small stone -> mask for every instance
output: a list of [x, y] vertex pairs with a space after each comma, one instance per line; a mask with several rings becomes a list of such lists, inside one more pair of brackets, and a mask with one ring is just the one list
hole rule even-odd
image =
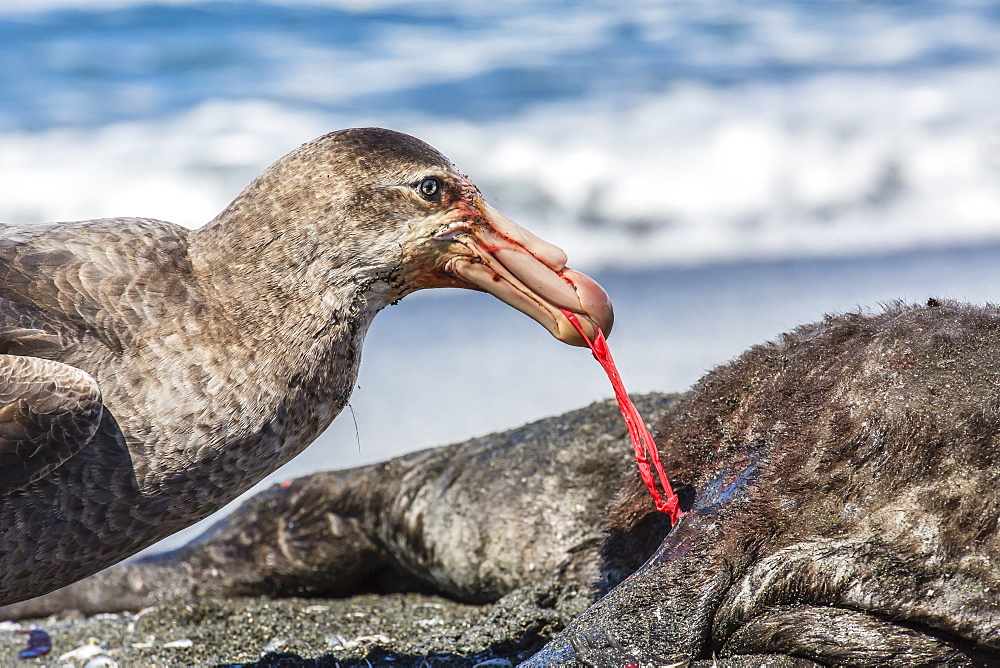
[[168, 642], [163, 645], [164, 648], [185, 648], [192, 647], [194, 643], [191, 639], [185, 638], [180, 639]]
[[97, 644], [88, 644], [76, 648], [65, 653], [59, 656], [59, 662], [76, 661], [80, 661], [89, 659], [106, 652], [105, 648]]

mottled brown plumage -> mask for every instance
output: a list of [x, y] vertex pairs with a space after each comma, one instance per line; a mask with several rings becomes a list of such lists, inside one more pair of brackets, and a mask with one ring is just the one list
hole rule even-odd
[[[605, 326], [610, 326], [610, 309], [595, 283], [565, 268], [562, 252], [532, 237], [484, 204], [477, 189], [436, 150], [407, 135], [369, 127], [332, 133], [300, 147], [271, 166], [206, 227], [192, 231], [158, 220], [123, 218], [29, 227], [0, 226], [0, 604], [35, 596], [88, 575], [213, 512], [299, 452], [327, 426], [347, 402], [356, 378], [362, 339], [379, 309], [417, 289], [445, 285], [487, 290], [539, 320], [566, 341], [546, 297], [573, 301]], [[543, 296], [524, 286], [518, 267], [526, 267], [532, 286], [541, 285]], [[508, 270], [504, 258], [522, 254], [519, 266]], [[505, 256], [497, 259], [489, 249], [503, 245]]]

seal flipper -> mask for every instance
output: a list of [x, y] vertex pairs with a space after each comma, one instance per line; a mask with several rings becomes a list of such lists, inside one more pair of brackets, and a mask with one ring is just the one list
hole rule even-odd
[[991, 665], [989, 658], [966, 646], [966, 651], [924, 629], [912, 628], [863, 612], [828, 606], [800, 605], [761, 611], [727, 639], [721, 651], [722, 655], [759, 655], [763, 652], [773, 652], [788, 656], [808, 657], [822, 663], [817, 665], [847, 665], [914, 666], [918, 665], [957, 666]]
[[[749, 568], [727, 595], [714, 619], [715, 646], [721, 654], [775, 652], [805, 656], [828, 665], [995, 665], [1000, 625], [990, 584], [997, 580], [996, 567], [984, 559], [970, 560], [975, 566], [962, 568], [950, 560], [942, 560], [931, 550], [918, 550], [907, 544], [906, 536], [892, 535], [883, 522], [886, 513], [875, 512], [861, 519], [851, 531], [839, 536], [801, 540], [773, 547]], [[935, 523], [926, 515], [912, 517], [906, 525], [920, 537]], [[905, 502], [898, 497], [889, 508], [904, 508]]]

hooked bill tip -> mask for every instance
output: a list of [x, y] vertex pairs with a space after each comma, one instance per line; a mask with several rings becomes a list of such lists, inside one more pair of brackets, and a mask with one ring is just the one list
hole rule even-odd
[[[562, 277], [574, 287], [581, 309], [580, 315], [586, 316], [593, 327], [599, 327], [606, 337], [610, 335], [614, 322], [614, 312], [610, 298], [604, 289], [595, 281], [586, 275], [568, 268], [561, 272]], [[571, 309], [576, 313], [576, 309]]]

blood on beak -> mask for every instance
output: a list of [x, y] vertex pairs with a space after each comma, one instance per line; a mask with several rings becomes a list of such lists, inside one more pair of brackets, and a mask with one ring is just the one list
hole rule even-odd
[[565, 266], [568, 257], [561, 249], [537, 237], [488, 205], [483, 205], [485, 223], [449, 229], [437, 236], [441, 240], [454, 240], [464, 245], [466, 251], [452, 256], [447, 262], [446, 271], [477, 288], [489, 293], [541, 323], [558, 339], [571, 345], [586, 346], [585, 341], [563, 313], [563, 308], [576, 314], [588, 337], [593, 338], [598, 328], [608, 336], [613, 324], [613, 310], [607, 294], [594, 280]]

